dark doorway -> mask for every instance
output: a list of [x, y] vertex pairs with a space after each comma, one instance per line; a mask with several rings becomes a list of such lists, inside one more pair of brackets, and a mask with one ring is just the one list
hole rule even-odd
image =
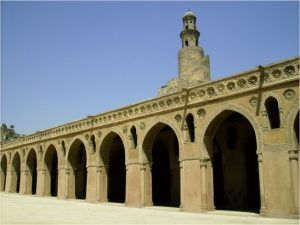
[[153, 146], [152, 157], [153, 162], [152, 169], [152, 175], [153, 177], [152, 182], [153, 204], [156, 205], [170, 205], [171, 191], [171, 177], [170, 164], [169, 153], [167, 149], [161, 141], [156, 141]]
[[58, 161], [57, 152], [55, 148], [51, 145], [48, 150], [45, 156], [45, 161], [47, 169], [47, 178], [45, 179], [48, 179], [47, 184], [50, 187], [46, 187], [44, 188], [49, 188], [50, 193], [48, 192], [51, 196], [57, 196], [58, 182]]
[[256, 151], [256, 139], [254, 129], [248, 120], [242, 115], [236, 112], [228, 111], [223, 115], [217, 117], [213, 123], [215, 125], [208, 128], [212, 130], [207, 132], [212, 134], [212, 147], [207, 146], [212, 152], [214, 191], [214, 202], [216, 209], [229, 210], [250, 211], [258, 213], [260, 208], [260, 201], [259, 182], [258, 165]]
[[27, 160], [27, 166], [29, 170], [30, 174], [30, 180], [27, 180], [30, 182], [31, 180], [31, 190], [30, 190], [32, 195], [34, 195], [36, 194], [37, 180], [37, 159], [36, 152], [32, 149], [31, 149], [28, 155]]
[[7, 172], [7, 159], [6, 155], [3, 155], [3, 156], [1, 160], [1, 191], [5, 191], [6, 182]]
[[71, 197], [74, 197], [74, 190], [75, 192], [75, 198], [78, 199], [85, 199], [86, 197], [87, 174], [87, 170], [86, 165], [87, 161], [86, 150], [84, 145], [80, 140], [76, 140], [72, 145], [70, 149], [70, 152], [68, 158], [71, 165], [73, 171], [72, 176], [70, 174], [71, 183], [75, 182], [75, 189], [69, 191], [72, 193]]
[[12, 170], [11, 187], [11, 192], [14, 192], [19, 193], [20, 189], [20, 157], [19, 153], [16, 153], [14, 156], [12, 164]]
[[168, 126], [164, 126], [157, 134], [153, 143], [152, 150], [152, 200], [154, 205], [179, 207], [180, 203], [180, 179], [179, 156], [179, 152], [178, 141], [176, 135], [172, 129]]
[[122, 140], [119, 136], [116, 136], [113, 140], [109, 149], [109, 162], [108, 183], [108, 201], [111, 202], [117, 202], [124, 203], [125, 201], [126, 177], [125, 156], [125, 152]]

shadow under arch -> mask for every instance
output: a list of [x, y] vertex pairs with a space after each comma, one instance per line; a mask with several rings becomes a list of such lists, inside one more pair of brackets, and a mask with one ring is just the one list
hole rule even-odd
[[26, 162], [27, 170], [29, 171], [29, 175], [27, 176], [26, 177], [26, 193], [30, 193], [33, 195], [37, 194], [36, 193], [37, 185], [37, 156], [36, 151], [32, 148], [29, 152], [27, 156]]
[[287, 130], [289, 132], [285, 133], [288, 135], [286, 137], [291, 146], [292, 149], [299, 149], [299, 115], [300, 109], [297, 107], [291, 107], [289, 110], [289, 112], [286, 120]]
[[149, 176], [145, 176], [149, 179], [148, 183], [151, 184], [149, 195], [150, 200], [154, 205], [171, 206], [179, 207], [180, 203], [180, 177], [179, 154], [179, 141], [177, 136], [173, 128], [166, 124], [161, 122], [158, 122], [149, 129], [144, 138], [142, 148], [147, 162], [151, 167], [151, 173], [149, 169]]
[[47, 149], [44, 157], [45, 169], [46, 169], [44, 189], [44, 195], [49, 196], [57, 196], [58, 184], [58, 154], [56, 149], [54, 145], [52, 144], [50, 144]]
[[260, 208], [260, 198], [259, 179], [257, 154], [257, 141], [255, 129], [250, 121], [241, 113], [234, 110], [227, 110], [222, 111], [213, 118], [207, 126], [204, 134], [203, 143], [208, 157], [212, 163], [213, 170], [210, 179], [213, 184], [213, 201], [216, 209], [229, 210], [252, 211], [259, 212]]
[[7, 172], [7, 162], [8, 164], [7, 158], [5, 154], [4, 153], [1, 159], [1, 175], [0, 173], [1, 184], [0, 191], [5, 191], [6, 182]]
[[105, 173], [102, 179], [102, 183], [104, 183], [104, 188], [102, 188], [106, 190], [106, 195], [105, 199], [106, 199], [110, 202], [117, 202], [124, 203], [126, 194], [126, 169], [125, 160], [126, 156], [125, 149], [125, 145], [121, 137], [117, 132], [112, 131], [106, 135], [101, 143], [99, 151], [100, 163], [105, 169]]
[[70, 146], [68, 153], [67, 160], [67, 166], [69, 170], [68, 186], [67, 184], [66, 187], [68, 189], [67, 196], [69, 198], [84, 199], [86, 198], [87, 178], [87, 153], [86, 148], [84, 144], [81, 140], [77, 138], [73, 142]]
[[13, 157], [12, 164], [11, 182], [10, 192], [19, 193], [20, 189], [20, 174], [21, 160], [19, 152], [16, 152]]

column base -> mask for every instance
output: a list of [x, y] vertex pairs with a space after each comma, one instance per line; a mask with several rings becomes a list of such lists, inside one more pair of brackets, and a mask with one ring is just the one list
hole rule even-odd
[[260, 210], [260, 215], [262, 216], [266, 216], [266, 211], [265, 207], [261, 207]]
[[300, 210], [299, 208], [297, 208], [293, 210], [293, 218], [294, 218], [298, 219], [299, 217], [300, 212], [299, 214]]

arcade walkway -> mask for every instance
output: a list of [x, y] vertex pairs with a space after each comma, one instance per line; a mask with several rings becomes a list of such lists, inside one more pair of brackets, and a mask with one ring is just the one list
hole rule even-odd
[[100, 204], [86, 203], [81, 200], [59, 200], [55, 198], [47, 197], [41, 197], [27, 196], [15, 194], [0, 193], [1, 205], [0, 209], [1, 213], [0, 224], [86, 224], [298, 224], [298, 220], [266, 218], [250, 213], [243, 213], [219, 211], [209, 213], [189, 213], [181, 212], [176, 208], [153, 207], [145, 208], [135, 208], [125, 207], [121, 204], [113, 203], [104, 203]]

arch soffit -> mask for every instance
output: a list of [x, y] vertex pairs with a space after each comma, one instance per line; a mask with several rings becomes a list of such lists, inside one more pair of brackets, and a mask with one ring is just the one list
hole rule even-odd
[[5, 156], [8, 164], [8, 157], [6, 153], [6, 152], [2, 153], [1, 156], [0, 161], [1, 163], [4, 158]]
[[291, 147], [296, 149], [298, 148], [298, 144], [296, 140], [295, 141], [294, 128], [294, 122], [296, 118], [298, 111], [300, 114], [300, 107], [294, 105], [290, 107], [287, 117], [286, 121], [287, 129], [286, 135], [286, 140], [294, 146], [291, 146]]
[[0, 161], [1, 165], [1, 169], [2, 169], [2, 165], [4, 158], [6, 161], [6, 169], [8, 166], [8, 162], [9, 164], [8, 159], [8, 158], [6, 154], [4, 153], [0, 155], [2, 156], [1, 157]]
[[[257, 149], [257, 153], [262, 151], [262, 136], [260, 127], [258, 122], [254, 115], [250, 115], [252, 114], [247, 110], [241, 107], [236, 105], [231, 104], [220, 108], [211, 113], [208, 113], [208, 118], [205, 119], [203, 124], [200, 129], [200, 140], [204, 140], [206, 132], [209, 127], [214, 120], [220, 115], [224, 112], [228, 110], [229, 111], [233, 111], [239, 113], [245, 117], [249, 122], [254, 130], [256, 138]], [[202, 141], [201, 148], [202, 149], [206, 149], [204, 141]]]
[[165, 117], [162, 116], [156, 117], [152, 121], [147, 127], [142, 137], [141, 136], [143, 152], [145, 152], [144, 145], [147, 137], [152, 130], [154, 128], [159, 124], [164, 124], [169, 126], [174, 132], [177, 138], [178, 143], [179, 147], [179, 157], [181, 156], [181, 152], [180, 149], [182, 149], [183, 141], [180, 129], [173, 121]]

